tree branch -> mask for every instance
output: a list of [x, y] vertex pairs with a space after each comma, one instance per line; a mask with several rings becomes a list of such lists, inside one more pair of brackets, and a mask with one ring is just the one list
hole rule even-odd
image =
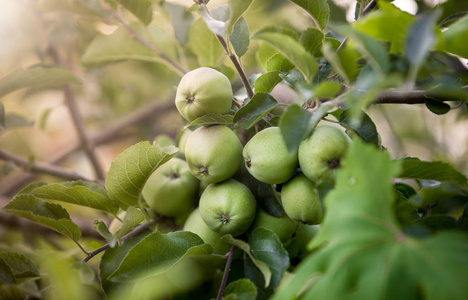
[[[131, 231], [120, 239], [122, 243], [124, 242], [128, 239], [132, 237], [137, 235], [147, 229], [152, 225], [156, 223], [155, 222], [154, 220], [151, 222], [147, 222], [149, 223], [142, 224], [136, 227]], [[98, 254], [110, 248], [110, 244], [106, 244], [92, 251], [88, 252], [88, 255], [81, 261], [83, 262], [87, 262], [92, 258]]]
[[6, 151], [0, 149], [0, 159], [7, 161], [13, 161], [17, 165], [23, 167], [24, 171], [35, 173], [42, 173], [51, 175], [68, 180], [74, 180], [93, 181], [73, 171], [70, 171], [61, 167], [46, 163], [36, 162], [31, 163], [27, 160]]
[[132, 28], [128, 25], [122, 17], [112, 9], [108, 3], [101, 1], [102, 7], [108, 12], [125, 28], [132, 38], [136, 40], [149, 49], [158, 55], [172, 67], [176, 70], [178, 74], [182, 76], [189, 71], [173, 60], [164, 53], [155, 45], [147, 41], [141, 36]]
[[222, 281], [220, 286], [216, 300], [220, 300], [223, 298], [225, 289], [230, 271], [234, 255], [234, 251], [236, 247], [233, 244], [228, 254], [228, 257], [223, 275]]
[[[418, 90], [406, 92], [407, 91], [389, 91], [385, 92], [380, 95], [375, 99], [374, 104], [421, 104], [425, 103], [428, 97], [434, 98], [443, 101], [459, 101], [463, 99], [449, 95], [444, 95], [443, 92]], [[463, 89], [468, 92], [468, 86], [464, 86]]]

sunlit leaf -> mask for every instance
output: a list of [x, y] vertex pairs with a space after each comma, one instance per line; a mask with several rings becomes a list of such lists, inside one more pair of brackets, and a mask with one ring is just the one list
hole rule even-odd
[[298, 5], [307, 11], [312, 17], [318, 26], [323, 29], [327, 26], [330, 15], [330, 11], [327, 0], [289, 0]]
[[268, 93], [256, 93], [248, 103], [244, 106], [239, 109], [234, 116], [234, 123], [246, 129], [250, 128], [254, 125], [261, 119], [270, 111], [277, 105], [277, 101]]

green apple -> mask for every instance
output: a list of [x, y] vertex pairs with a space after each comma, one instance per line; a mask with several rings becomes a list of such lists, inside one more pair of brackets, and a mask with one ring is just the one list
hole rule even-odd
[[180, 114], [189, 122], [197, 118], [207, 114], [227, 114], [231, 110], [233, 93], [229, 79], [223, 74], [211, 68], [201, 67], [185, 74], [182, 78], [178, 86], [175, 99], [176, 106]]
[[185, 149], [187, 141], [189, 137], [193, 131], [192, 130], [187, 128], [187, 129], [184, 130], [182, 134], [181, 134], [179, 139], [178, 142], [179, 153], [185, 154]]
[[183, 230], [192, 232], [196, 234], [207, 244], [211, 245], [213, 248], [213, 253], [223, 255], [229, 252], [231, 245], [220, 240], [221, 236], [220, 234], [210, 229], [203, 220], [200, 215], [199, 207], [190, 214], [184, 225]]
[[289, 243], [299, 223], [295, 221], [290, 218], [285, 214], [279, 218], [271, 215], [263, 210], [259, 208], [257, 211], [256, 218], [251, 226], [250, 230], [254, 230], [256, 228], [262, 227], [270, 230], [277, 234], [280, 240], [284, 244]]
[[[317, 235], [320, 229], [320, 225], [311, 225], [300, 223], [291, 242], [286, 249], [288, 251], [290, 258], [297, 258], [301, 259], [305, 257], [312, 250], [308, 248], [308, 245], [313, 238]], [[294, 259], [290, 262], [294, 263]]]
[[173, 217], [179, 216], [184, 214], [191, 210], [198, 196], [198, 192], [199, 182], [191, 173], [186, 162], [177, 158], [173, 158], [154, 171], [148, 179], [142, 190], [142, 194], [149, 207], [158, 213], [164, 216]]
[[340, 161], [348, 148], [350, 141], [349, 137], [339, 129], [331, 126], [320, 126], [315, 129], [310, 137], [301, 142], [298, 154], [299, 164], [303, 173], [311, 180], [315, 182], [326, 181], [334, 183], [335, 171], [340, 165]]
[[303, 174], [299, 174], [283, 185], [281, 191], [281, 201], [285, 212], [291, 219], [300, 222], [310, 224], [317, 224], [321, 223], [322, 217], [322, 208], [318, 192], [315, 183], [311, 181]]
[[201, 127], [194, 131], [189, 137], [186, 144], [185, 152], [186, 160], [193, 175], [200, 180], [212, 183], [219, 182], [227, 179], [234, 175], [242, 163], [242, 145], [239, 139], [233, 131], [224, 125], [217, 125], [208, 127]]
[[205, 190], [201, 196], [199, 204], [200, 214], [203, 220], [210, 229], [222, 235], [229, 234], [236, 236], [240, 235], [246, 231], [250, 226], [255, 218], [256, 206], [256, 201], [253, 195], [247, 187], [241, 183], [232, 179], [230, 179], [222, 182], [210, 184]]
[[270, 184], [277, 184], [285, 182], [293, 176], [298, 166], [298, 151], [289, 152], [280, 131], [280, 127], [269, 127], [257, 133], [245, 146], [243, 152], [244, 161], [248, 171], [259, 181]]

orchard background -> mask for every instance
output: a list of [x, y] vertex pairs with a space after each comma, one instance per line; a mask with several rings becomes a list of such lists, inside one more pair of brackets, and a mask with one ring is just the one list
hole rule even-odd
[[[188, 298], [274, 299], [466, 299], [468, 292], [468, 119], [468, 45], [468, 3], [462, 0], [434, 1], [234, 0], [195, 3], [188, 0], [1, 0], [0, 29], [3, 45], [0, 51], [0, 204], [0, 299], [181, 299]], [[263, 129], [278, 125], [289, 149], [295, 149], [319, 124], [340, 126], [353, 140], [334, 181], [317, 183], [324, 210], [324, 222], [305, 233], [297, 231], [290, 243], [283, 243], [274, 232], [260, 227], [236, 238], [226, 234], [221, 240], [233, 247], [224, 255], [212, 255], [213, 248], [194, 234], [182, 231], [186, 216], [171, 218], [150, 211], [140, 193], [150, 174], [173, 156], [182, 157], [176, 148], [184, 129], [223, 123], [234, 129], [243, 144]], [[212, 67], [230, 78], [236, 104], [229, 114], [204, 116], [187, 124], [176, 110], [174, 99], [178, 83], [186, 72], [201, 67]], [[255, 195], [259, 205], [272, 216], [282, 215], [280, 185], [263, 185], [262, 192]], [[119, 202], [121, 192], [128, 194], [128, 202]]]

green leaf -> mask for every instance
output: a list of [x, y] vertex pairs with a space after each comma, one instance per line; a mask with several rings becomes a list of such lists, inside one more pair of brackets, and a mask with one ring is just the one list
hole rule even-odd
[[38, 277], [40, 276], [40, 272], [37, 266], [30, 259], [23, 255], [19, 253], [4, 250], [0, 250], [0, 257], [9, 267], [11, 271], [15, 278], [19, 278]]
[[15, 284], [16, 282], [13, 272], [10, 267], [5, 261], [3, 258], [0, 258], [0, 287], [4, 285], [2, 284]]
[[99, 268], [100, 272], [99, 272], [102, 284], [103, 289], [108, 294], [115, 289], [119, 289], [123, 287], [127, 287], [131, 284], [126, 282], [125, 283], [121, 282], [116, 283], [109, 280], [110, 275], [116, 271], [120, 265], [122, 261], [126, 256], [130, 250], [149, 234], [151, 233], [150, 229], [143, 232], [127, 240], [121, 245], [117, 247], [107, 249], [104, 253], [100, 262]]
[[129, 207], [125, 215], [120, 229], [115, 235], [116, 239], [121, 239], [122, 237], [128, 233], [135, 227], [141, 223], [145, 220], [145, 217], [143, 213], [138, 209], [133, 207]]
[[352, 116], [350, 112], [346, 110], [340, 116], [339, 121], [342, 125], [348, 129], [350, 129], [358, 135], [363, 141], [368, 143], [372, 143], [379, 146], [379, 136], [375, 125], [372, 120], [366, 113], [362, 112], [361, 118], [357, 120], [353, 120]]
[[414, 68], [418, 68], [424, 61], [430, 50], [434, 45], [436, 41], [436, 36], [434, 31], [435, 23], [439, 18], [441, 14], [441, 10], [436, 10], [431, 13], [424, 16], [419, 20], [412, 24], [411, 26], [406, 40], [405, 49], [406, 56]]
[[95, 220], [93, 225], [93, 229], [95, 230], [109, 243], [110, 247], [115, 247], [117, 240], [115, 236], [110, 232], [107, 226], [104, 222], [96, 220]]
[[257, 296], [257, 289], [255, 285], [248, 279], [243, 278], [230, 283], [225, 290], [225, 294], [223, 299], [228, 300], [255, 300]]
[[[28, 127], [32, 126], [35, 122], [27, 120], [25, 117], [14, 113], [7, 113], [4, 118], [4, 126], [0, 125], [0, 131], [22, 127]], [[3, 126], [3, 130], [2, 129]]]
[[152, 1], [148, 0], [114, 0], [121, 4], [123, 6], [127, 9], [143, 23], [143, 24], [148, 25], [152, 20], [153, 13], [152, 8]]
[[45, 202], [31, 195], [18, 195], [4, 207], [3, 210], [14, 215], [25, 218], [49, 228], [58, 232], [70, 238], [75, 241], [78, 241], [81, 235], [81, 231], [76, 224], [72, 222], [67, 211], [64, 208], [57, 204]]
[[319, 28], [323, 29], [327, 26], [330, 15], [330, 11], [327, 0], [289, 0], [292, 2], [303, 8], [305, 10], [311, 15], [315, 22], [319, 27]]
[[299, 145], [307, 136], [310, 130], [310, 121], [312, 117], [312, 114], [298, 105], [290, 105], [281, 117], [279, 125], [283, 138], [285, 141], [289, 151], [292, 152], [299, 147]]
[[222, 236], [221, 240], [237, 247], [246, 253], [255, 266], [260, 271], [263, 276], [265, 284], [265, 288], [269, 286], [271, 282], [272, 276], [272, 272], [269, 267], [266, 263], [260, 260], [252, 253], [250, 245], [246, 242], [242, 240], [233, 238], [230, 234], [229, 234]]
[[88, 207], [107, 212], [114, 215], [118, 212], [119, 207], [108, 198], [106, 190], [97, 184], [92, 182], [76, 181], [72, 181], [68, 182], [65, 182], [50, 184], [36, 188], [30, 192], [30, 194], [42, 199], [47, 200], [61, 201], [78, 205]]
[[31, 66], [33, 67], [18, 69], [0, 79], [0, 98], [14, 91], [24, 88], [51, 87], [59, 87], [63, 84], [82, 84], [81, 80], [69, 71], [57, 67], [37, 66]]
[[446, 31], [442, 32], [442, 42], [437, 45], [437, 49], [446, 51], [460, 56], [468, 59], [468, 50], [466, 46], [466, 42], [468, 38], [468, 15], [467, 15], [450, 26]]
[[146, 181], [155, 169], [166, 162], [174, 156], [177, 148], [161, 148], [156, 145], [151, 145], [147, 140], [136, 144], [125, 150], [113, 161], [109, 169], [106, 181], [106, 188], [110, 199], [126, 210], [130, 206], [137, 206], [141, 191]]
[[198, 61], [199, 65], [206, 66], [217, 66], [222, 57], [224, 57], [224, 51], [215, 36], [208, 28], [203, 19], [196, 19], [192, 25], [189, 31], [189, 45], [192, 52], [196, 54]]
[[238, 20], [238, 21], [234, 26], [231, 34], [229, 37], [229, 39], [238, 57], [240, 57], [244, 55], [247, 51], [250, 43], [250, 38], [249, 29], [246, 20], [242, 18]]
[[185, 257], [209, 254], [212, 252], [211, 246], [205, 243], [196, 234], [186, 231], [163, 234], [159, 232], [148, 235], [131, 249], [122, 261], [118, 268], [112, 274], [109, 278], [113, 281], [132, 281], [145, 278], [163, 273], [171, 269], [174, 265]]
[[254, 89], [256, 93], [270, 93], [276, 85], [280, 83], [283, 79], [279, 77], [280, 71], [271, 71], [261, 75], [261, 76], [256, 79], [254, 85]]
[[313, 97], [315, 97], [321, 99], [332, 99], [336, 97], [340, 91], [341, 91], [342, 87], [341, 83], [333, 81], [324, 81], [314, 87], [313, 92]]
[[467, 178], [461, 173], [454, 168], [450, 164], [443, 162], [438, 161], [430, 162], [426, 161], [422, 161], [417, 158], [406, 158], [401, 160], [402, 168], [401, 173], [396, 177], [402, 178], [406, 178], [426, 180], [445, 181], [452, 181], [461, 185], [467, 185]]
[[418, 191], [418, 193], [409, 197], [409, 201], [416, 207], [425, 207], [431, 205], [438, 204], [442, 205], [443, 202], [448, 201], [454, 198], [462, 199], [464, 198], [468, 201], [468, 193], [462, 189], [451, 182], [444, 182], [432, 185], [425, 186]]
[[228, 124], [233, 124], [233, 115], [227, 114], [223, 115], [217, 114], [208, 114], [194, 120], [186, 125], [187, 127], [196, 126], [201, 126], [199, 125], [206, 126], [219, 124], [230, 125]]
[[[404, 41], [407, 35], [410, 26], [416, 18], [408, 13], [401, 10], [394, 5], [383, 1], [378, 2], [380, 9], [375, 10], [365, 16], [355, 23], [354, 28], [377, 39], [391, 42], [391, 46], [390, 53], [402, 53]], [[390, 27], [389, 24], [393, 24]]]
[[281, 53], [277, 53], [272, 56], [266, 61], [266, 69], [268, 72], [275, 71], [281, 71], [285, 72], [290, 71], [293, 67], [293, 66]]
[[324, 37], [324, 33], [319, 30], [314, 28], [309, 28], [303, 32], [302, 33], [300, 37], [300, 42], [308, 52], [312, 54], [314, 57], [319, 58], [322, 56], [321, 50]]
[[357, 140], [351, 145], [341, 168], [338, 172], [335, 189], [329, 192], [325, 200], [327, 212], [318, 235], [313, 241], [314, 246], [323, 245], [306, 258], [296, 270], [294, 277], [275, 294], [273, 299], [290, 299], [295, 298], [312, 299], [316, 298], [325, 299], [414, 299], [422, 295], [428, 299], [464, 299], [468, 291], [464, 274], [468, 266], [468, 240], [466, 234], [450, 232], [440, 232], [435, 236], [419, 239], [407, 235], [401, 231], [393, 213], [394, 200], [391, 180], [399, 173], [399, 164], [391, 160], [388, 153], [380, 152], [374, 145], [367, 145]]
[[271, 271], [271, 282], [269, 286], [271, 288], [276, 288], [279, 284], [285, 272], [289, 266], [289, 257], [288, 253], [284, 248], [280, 240], [276, 234], [270, 230], [263, 228], [257, 228], [249, 234], [248, 242], [253, 255], [259, 260], [267, 264]]
[[[152, 62], [156, 62], [164, 65], [180, 75], [180, 71], [174, 68], [174, 66], [138, 41], [131, 37], [127, 31], [123, 28], [119, 28], [109, 35], [98, 35], [92, 41], [81, 58], [82, 63], [91, 67], [105, 64], [118, 62], [126, 60], [132, 60]], [[171, 38], [161, 29], [152, 25], [145, 27], [139, 23], [131, 23], [130, 26], [137, 34], [147, 41], [156, 44], [159, 49], [168, 56], [174, 59], [177, 55], [177, 50]]]
[[248, 103], [244, 106], [239, 109], [234, 116], [233, 122], [242, 128], [249, 129], [254, 125], [273, 109], [277, 104], [276, 100], [268, 93], [256, 93]]
[[234, 31], [233, 28], [235, 25], [241, 18], [244, 13], [250, 6], [252, 2], [252, 0], [228, 0], [228, 4], [231, 9], [231, 15], [230, 19], [228, 23], [228, 33], [230, 34]]
[[266, 27], [256, 32], [252, 37], [252, 38], [266, 41], [278, 50], [298, 69], [303, 73], [307, 81], [311, 81], [317, 72], [318, 66], [315, 58], [300, 44], [298, 40], [285, 32], [283, 28], [277, 27]]
[[450, 111], [451, 107], [450, 105], [438, 99], [430, 97], [426, 97], [425, 102], [426, 106], [429, 110], [435, 114], [440, 115], [446, 114]]
[[174, 32], [176, 38], [183, 47], [188, 41], [188, 34], [189, 30], [194, 18], [192, 14], [188, 12], [186, 6], [179, 5], [165, 1], [161, 3], [162, 7], [170, 13], [171, 17], [172, 25]]

